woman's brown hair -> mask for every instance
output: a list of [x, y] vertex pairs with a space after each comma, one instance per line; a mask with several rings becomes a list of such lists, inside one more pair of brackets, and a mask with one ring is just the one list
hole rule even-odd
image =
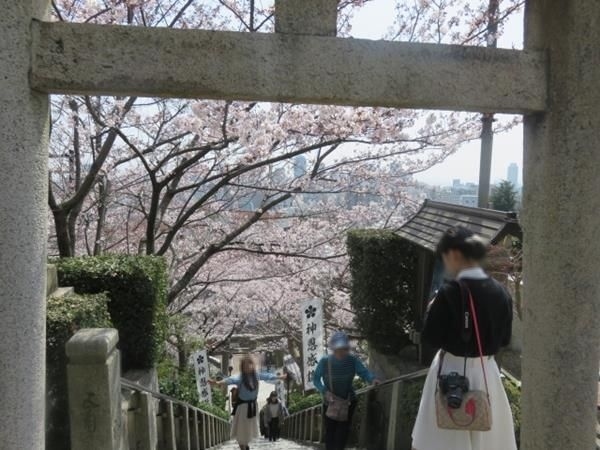
[[[250, 355], [245, 355], [242, 359], [240, 363], [240, 369], [242, 385], [243, 383], [247, 389], [251, 391], [258, 389], [258, 376], [256, 370], [254, 361]], [[244, 373], [244, 367], [248, 364], [253, 365], [253, 369], [252, 373], [248, 374]]]

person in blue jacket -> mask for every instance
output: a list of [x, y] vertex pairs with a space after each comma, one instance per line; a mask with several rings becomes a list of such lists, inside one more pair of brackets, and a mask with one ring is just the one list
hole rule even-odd
[[340, 331], [333, 334], [329, 342], [329, 348], [332, 354], [321, 359], [314, 372], [313, 383], [318, 391], [323, 395], [325, 412], [327, 408], [327, 392], [331, 392], [337, 397], [350, 400], [349, 412], [347, 421], [342, 422], [331, 419], [324, 413], [325, 421], [325, 436], [326, 450], [343, 450], [346, 446], [353, 414], [357, 404], [353, 384], [354, 377], [358, 376], [368, 383], [379, 384], [379, 382], [375, 377], [355, 355], [351, 354], [351, 347], [349, 337], [344, 333]]
[[281, 376], [269, 373], [257, 373], [254, 361], [250, 356], [245, 356], [242, 360], [240, 366], [240, 375], [228, 377], [220, 381], [209, 381], [214, 385], [235, 385], [238, 389], [236, 405], [234, 406], [231, 437], [237, 441], [241, 450], [250, 450], [249, 445], [251, 441], [259, 436], [257, 412], [257, 399], [259, 388], [259, 381], [273, 381], [286, 379], [286, 375]]

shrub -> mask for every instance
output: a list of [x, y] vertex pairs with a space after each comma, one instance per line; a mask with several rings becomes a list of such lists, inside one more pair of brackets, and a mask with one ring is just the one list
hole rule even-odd
[[65, 351], [65, 344], [76, 331], [82, 328], [112, 328], [107, 306], [108, 298], [105, 294], [87, 295], [72, 294], [67, 296], [49, 298], [47, 305], [47, 317], [46, 321], [47, 331], [46, 343], [47, 359], [47, 405], [48, 415], [47, 438], [47, 449], [62, 450], [66, 449], [70, 440], [67, 389], [67, 359]]
[[315, 393], [308, 395], [304, 395], [298, 392], [291, 392], [288, 401], [288, 409], [290, 414], [318, 405], [322, 403], [322, 399], [321, 394]]
[[401, 429], [412, 430], [416, 421], [425, 380], [425, 378], [416, 380], [403, 383], [401, 393], [401, 408], [399, 408], [400, 418], [400, 425]]
[[121, 351], [124, 371], [131, 369], [147, 369], [153, 367], [160, 357], [166, 334], [167, 325], [166, 306], [167, 275], [164, 259], [150, 256], [102, 256], [100, 257], [68, 258], [57, 260], [59, 283], [63, 286], [73, 286], [77, 293], [95, 293], [106, 292], [109, 298], [108, 308], [113, 323], [119, 331], [120, 341], [119, 347]]
[[507, 378], [503, 378], [503, 382], [510, 404], [513, 417], [516, 438], [518, 447], [520, 447], [521, 416], [521, 391], [520, 387], [516, 385], [513, 381]]
[[356, 324], [369, 343], [378, 351], [384, 354], [396, 353], [410, 342], [407, 331], [413, 322], [413, 303], [416, 299], [416, 266], [417, 258], [414, 247], [392, 232], [383, 230], [356, 230], [348, 233], [347, 242], [352, 280], [351, 303], [355, 313]]
[[165, 370], [164, 366], [159, 372], [159, 380], [160, 392], [176, 399], [190, 404], [200, 409], [211, 413], [217, 416], [227, 420], [229, 419], [229, 414], [226, 410], [226, 396], [221, 390], [216, 388], [212, 389], [212, 395], [213, 405], [205, 403], [199, 401], [194, 370], [190, 367], [183, 371], [179, 371], [174, 368]]

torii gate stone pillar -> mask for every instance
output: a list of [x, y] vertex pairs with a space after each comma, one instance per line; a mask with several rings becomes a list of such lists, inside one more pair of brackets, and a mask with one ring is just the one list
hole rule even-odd
[[[410, 108], [456, 109], [485, 113], [507, 112], [525, 114], [525, 182], [524, 205], [525, 249], [525, 328], [523, 366], [523, 450], [592, 450], [595, 446], [597, 375], [600, 356], [600, 269], [599, 211], [600, 198], [600, 0], [526, 0], [526, 51], [335, 38], [335, 0], [276, 0], [276, 33], [245, 33], [42, 22], [31, 20], [44, 17], [49, 0], [3, 1], [0, 17], [0, 395], [5, 414], [0, 423], [1, 450], [36, 450], [44, 448], [45, 309], [44, 304], [47, 226], [47, 183], [48, 93], [136, 95]], [[179, 64], [182, 59], [195, 65]]]
[[596, 448], [595, 441], [597, 389], [600, 352], [600, 236], [600, 2], [595, 0], [568, 1], [562, 0], [528, 0], [526, 12], [526, 48], [531, 49], [546, 49], [549, 57], [548, 112], [525, 118], [524, 273], [525, 328], [523, 362], [523, 399], [522, 448], [528, 450], [590, 450]]
[[48, 110], [48, 95], [31, 92], [28, 80], [31, 57], [31, 17], [44, 17], [48, 0], [3, 1], [0, 16], [0, 256], [0, 397], [4, 416], [0, 422], [0, 446], [3, 450], [44, 449], [45, 417], [45, 314], [47, 215], [47, 143], [49, 131]]

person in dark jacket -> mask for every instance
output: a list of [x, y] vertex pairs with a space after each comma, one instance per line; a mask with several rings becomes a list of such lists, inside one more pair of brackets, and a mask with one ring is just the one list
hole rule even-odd
[[[413, 449], [418, 450], [516, 450], [513, 421], [510, 407], [494, 357], [501, 348], [508, 345], [511, 337], [513, 309], [511, 296], [503, 286], [484, 272], [481, 265], [487, 249], [483, 240], [470, 230], [462, 227], [454, 227], [445, 232], [438, 245], [438, 254], [442, 258], [449, 280], [442, 286], [429, 306], [421, 338], [429, 344], [440, 349], [432, 364], [426, 380], [418, 414], [413, 431]], [[445, 375], [452, 372], [468, 377], [471, 390], [488, 390], [492, 414], [492, 429], [486, 432], [440, 429], [437, 425], [435, 396], [438, 385], [438, 375]], [[469, 331], [474, 329], [474, 318], [470, 311], [469, 293], [473, 300], [474, 308], [481, 339], [483, 358], [480, 357], [475, 333]]]
[[268, 398], [267, 403], [263, 409], [264, 413], [264, 425], [267, 431], [267, 434], [269, 441], [276, 442], [280, 436], [280, 428], [284, 420], [288, 416], [287, 410], [279, 399], [276, 391], [273, 391]]
[[260, 433], [264, 438], [268, 439], [269, 435], [268, 434], [268, 429], [265, 423], [265, 413], [267, 406], [268, 408], [269, 396], [266, 400], [266, 404], [261, 408], [259, 416], [259, 421]]

